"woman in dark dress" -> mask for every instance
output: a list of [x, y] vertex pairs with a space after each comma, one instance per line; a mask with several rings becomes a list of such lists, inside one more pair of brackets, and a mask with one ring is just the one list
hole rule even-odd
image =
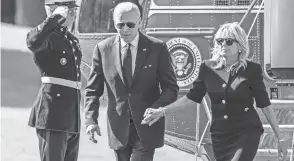
[[162, 117], [169, 114], [173, 111], [189, 106], [195, 106], [200, 103], [207, 92], [211, 100], [212, 119], [211, 128], [211, 135], [214, 154], [217, 161], [252, 161], [256, 154], [261, 136], [263, 132], [263, 127], [257, 112], [254, 107], [254, 100], [257, 107], [261, 108], [278, 139], [279, 160], [286, 160], [287, 151], [285, 142], [281, 135], [273, 110], [268, 106], [271, 104], [263, 81], [262, 70], [261, 65], [247, 60], [249, 53], [249, 46], [247, 36], [245, 32], [238, 23], [228, 23], [221, 26], [215, 35], [214, 42], [214, 48], [212, 52], [212, 58], [203, 62], [200, 67], [198, 79], [193, 82], [193, 87], [186, 96], [167, 106], [157, 109], [147, 109], [144, 116], [142, 123], [150, 126]]

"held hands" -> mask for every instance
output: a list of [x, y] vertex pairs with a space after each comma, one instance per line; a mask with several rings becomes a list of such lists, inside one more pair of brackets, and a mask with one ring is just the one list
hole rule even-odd
[[65, 18], [66, 18], [69, 10], [70, 9], [66, 6], [58, 6], [54, 11], [52, 14], [59, 14]]
[[282, 139], [278, 141], [278, 157], [279, 161], [286, 161], [287, 157], [287, 148], [286, 141], [283, 139]]
[[97, 135], [101, 136], [100, 128], [99, 128], [98, 124], [92, 124], [94, 125], [89, 125], [86, 130], [87, 135], [90, 135], [89, 139], [94, 143], [97, 143], [97, 140], [95, 138], [95, 131]]
[[156, 122], [162, 117], [165, 115], [164, 108], [155, 109], [151, 108], [150, 108], [146, 109], [146, 110], [143, 117], [144, 117], [144, 118], [141, 123], [142, 124], [148, 124], [150, 126]]

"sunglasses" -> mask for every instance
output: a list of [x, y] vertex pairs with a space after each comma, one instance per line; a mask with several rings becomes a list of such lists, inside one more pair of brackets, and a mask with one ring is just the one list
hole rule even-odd
[[236, 39], [228, 38], [223, 39], [225, 38], [219, 38], [217, 39], [216, 40], [217, 44], [219, 45], [223, 45], [223, 42], [225, 42], [227, 46], [231, 46], [234, 42], [238, 42]]
[[125, 25], [129, 28], [131, 29], [134, 28], [139, 20], [138, 19], [135, 23], [133, 22], [119, 23], [116, 24], [116, 26], [118, 29], [122, 29]]

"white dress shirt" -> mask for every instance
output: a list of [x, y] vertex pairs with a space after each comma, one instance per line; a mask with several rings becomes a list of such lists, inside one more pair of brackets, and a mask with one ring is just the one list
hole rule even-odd
[[[136, 37], [134, 39], [130, 44], [132, 44], [131, 48], [132, 62], [132, 74], [134, 74], [134, 73], [136, 62], [137, 51], [139, 38], [139, 32]], [[121, 51], [120, 49], [121, 53], [121, 60], [123, 60], [124, 57], [127, 52], [121, 52], [123, 51], [127, 51], [128, 47], [127, 43], [122, 39], [120, 39]], [[122, 62], [122, 66], [123, 65], [123, 61], [120, 62]]]

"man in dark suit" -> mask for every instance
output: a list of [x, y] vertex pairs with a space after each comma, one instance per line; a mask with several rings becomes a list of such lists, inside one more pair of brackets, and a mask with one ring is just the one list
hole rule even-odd
[[42, 84], [36, 100], [32, 109], [29, 121], [29, 126], [36, 128], [39, 144], [40, 156], [42, 161], [76, 161], [78, 157], [79, 143], [80, 120], [79, 105], [80, 99], [81, 77], [80, 66], [82, 54], [81, 53], [78, 40], [74, 35], [70, 33], [68, 29], [72, 24], [76, 14], [76, 10], [77, 6], [74, 0], [45, 0], [45, 6], [47, 17], [44, 22], [31, 30], [27, 35], [27, 46], [34, 53], [33, 57], [36, 64], [40, 71]]
[[97, 119], [99, 114], [98, 110], [100, 105], [99, 100], [104, 91], [104, 84], [105, 82], [108, 95], [107, 124], [108, 130], [109, 145], [115, 152], [117, 161], [152, 161], [155, 149], [164, 145], [164, 130], [165, 122], [163, 118], [157, 123], [151, 127], [141, 124], [145, 110], [150, 107], [154, 108], [158, 108], [169, 104], [176, 100], [179, 89], [173, 69], [170, 56], [166, 47], [165, 43], [155, 38], [143, 35], [139, 30], [141, 23], [140, 12], [137, 6], [130, 2], [122, 2], [115, 7], [113, 16], [118, 35], [107, 39], [97, 44], [94, 51], [91, 71], [85, 91], [85, 110], [87, 133], [91, 135], [90, 139], [95, 142], [94, 134], [95, 130], [100, 136], [100, 131]]

